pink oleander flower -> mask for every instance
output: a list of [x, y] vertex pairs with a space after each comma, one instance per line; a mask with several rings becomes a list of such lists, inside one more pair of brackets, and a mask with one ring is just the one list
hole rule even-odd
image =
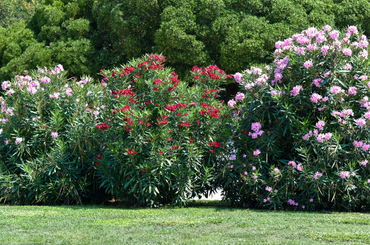
[[237, 92], [236, 97], [235, 95], [235, 99], [236, 103], [238, 100], [243, 101], [245, 99], [245, 95], [243, 93]]
[[248, 172], [244, 172], [244, 175], [248, 175]]
[[15, 143], [16, 144], [20, 144], [23, 140], [23, 138], [16, 138]]
[[368, 162], [368, 160], [363, 160], [365, 161], [361, 161], [360, 163], [362, 166], [366, 166]]
[[347, 33], [350, 34], [358, 34], [358, 31], [356, 26], [349, 26], [348, 30], [347, 28]]
[[347, 63], [343, 68], [345, 70], [352, 70], [353, 66], [352, 68], [352, 65]]
[[321, 87], [321, 83], [324, 81], [320, 78], [316, 79], [314, 79], [313, 82], [316, 87]]
[[274, 76], [276, 81], [281, 80], [283, 76], [281, 73], [275, 73], [275, 75]]
[[358, 78], [362, 81], [368, 80], [367, 79], [369, 78], [365, 75], [363, 75]]
[[319, 100], [322, 99], [322, 96], [316, 93], [314, 93], [310, 96], [312, 97], [310, 98], [313, 103], [318, 103]]
[[232, 108], [234, 108], [234, 106], [237, 102], [236, 101], [232, 99], [233, 100], [229, 100], [228, 102], [228, 106]]
[[363, 146], [363, 142], [361, 141], [356, 141], [356, 139], [353, 143], [354, 146], [358, 148]]
[[370, 144], [364, 144], [362, 147], [363, 152], [364, 151], [368, 151], [370, 148]]
[[243, 154], [243, 158], [246, 158], [246, 154]]
[[344, 92], [344, 91], [341, 87], [337, 86], [333, 86], [330, 88], [330, 92], [334, 94], [338, 94]]
[[297, 164], [293, 161], [289, 161], [288, 165], [290, 165], [294, 168], [296, 168]]
[[309, 60], [305, 62], [304, 65], [305, 68], [308, 68], [313, 66], [313, 64], [311, 60]]
[[52, 138], [57, 138], [58, 136], [58, 132], [52, 132], [51, 134]]
[[337, 39], [339, 35], [339, 32], [335, 30], [329, 33], [330, 38], [335, 39]]
[[50, 78], [45, 76], [46, 77], [43, 77], [39, 80], [43, 83], [48, 84], [52, 81], [51, 80]]
[[231, 155], [230, 160], [236, 160], [236, 155]]
[[342, 51], [344, 55], [349, 56], [353, 55], [352, 54], [352, 50], [348, 48], [344, 48]]
[[359, 55], [360, 55], [361, 58], [367, 59], [368, 57], [368, 51], [366, 50], [362, 50]]
[[360, 118], [356, 120], [356, 124], [360, 126], [362, 126], [366, 124], [366, 121], [364, 119]]
[[321, 130], [323, 130], [324, 125], [325, 127], [325, 122], [324, 121], [320, 121], [316, 123], [316, 127]]
[[259, 177], [256, 175], [254, 175], [253, 178], [256, 179]]
[[329, 25], [325, 25], [323, 29], [323, 31], [328, 32], [332, 30], [332, 27]]
[[297, 166], [297, 170], [300, 171], [304, 170], [303, 169], [303, 168], [302, 164], [298, 164]]
[[10, 82], [8, 81], [4, 81], [2, 84], [2, 89], [5, 90], [8, 88], [9, 88], [10, 84]]
[[235, 73], [234, 76], [234, 80], [235, 78], [236, 82], [240, 83], [242, 81], [242, 77], [243, 75], [242, 74], [238, 72], [239, 73]]
[[253, 131], [258, 132], [261, 128], [261, 124], [258, 122], [254, 122], [253, 124], [252, 122], [251, 128]]
[[322, 173], [318, 172], [316, 172], [314, 176], [314, 179], [318, 179], [318, 178], [322, 177]]
[[297, 97], [295, 96], [299, 95], [300, 91], [304, 90], [303, 89], [301, 85], [298, 85], [294, 87], [290, 92], [290, 96], [292, 96]]
[[343, 179], [344, 179], [350, 176], [350, 173], [347, 171], [343, 171], [340, 173], [340, 177]]
[[282, 48], [282, 44], [283, 44], [285, 43], [281, 41], [277, 41], [275, 44], [275, 48], [278, 49]]
[[277, 173], [281, 172], [280, 171], [278, 168], [274, 168], [274, 172]]
[[257, 156], [262, 152], [258, 149], [254, 151], [253, 154], [255, 156]]
[[349, 95], [350, 94], [355, 95], [357, 94], [357, 88], [355, 87], [350, 87], [348, 90]]
[[252, 170], [255, 171], [256, 169], [256, 167], [254, 166], [252, 166]]
[[312, 197], [309, 201], [309, 202], [313, 202], [313, 201]]
[[272, 191], [272, 187], [267, 186], [265, 189], [266, 190], [270, 192]]

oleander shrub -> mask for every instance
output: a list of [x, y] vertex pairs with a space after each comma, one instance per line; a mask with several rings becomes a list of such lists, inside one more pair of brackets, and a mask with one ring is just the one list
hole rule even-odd
[[341, 210], [370, 210], [370, 178], [369, 173], [370, 134], [369, 127], [370, 111], [369, 90], [370, 86], [368, 50], [368, 38], [360, 33], [355, 26], [351, 26], [344, 32], [334, 30], [328, 25], [321, 30], [310, 28], [283, 41], [277, 41], [274, 55], [275, 59], [272, 65], [260, 68], [255, 67], [233, 75], [243, 90], [227, 103], [234, 111], [234, 146], [237, 153], [233, 156], [234, 162], [220, 180], [220, 184], [224, 189], [226, 199], [249, 206], [271, 208], [284, 208], [289, 207], [302, 210], [332, 209]]
[[59, 65], [52, 69], [42, 68], [23, 75], [18, 75], [10, 81], [2, 82], [3, 97], [0, 97], [1, 104], [0, 123], [0, 200], [7, 203], [18, 204], [79, 204], [89, 202], [104, 201], [105, 195], [99, 188], [95, 174], [95, 156], [100, 144], [95, 128], [97, 121], [101, 121], [100, 115], [104, 108], [104, 87], [100, 84], [95, 84], [90, 77], [85, 77], [80, 80], [74, 79], [67, 79], [63, 66]]
[[232, 77], [221, 70], [216, 66], [209, 66], [205, 68], [194, 67], [192, 71], [193, 81], [193, 86], [189, 87], [189, 83], [180, 81], [176, 73], [170, 68], [164, 66], [164, 57], [160, 55], [146, 55], [141, 58], [134, 60], [119, 68], [102, 71], [103, 78], [102, 82], [107, 88], [107, 99], [103, 119], [96, 127], [96, 131], [100, 133], [103, 145], [95, 160], [102, 183], [102, 187], [116, 199], [131, 205], [146, 206], [158, 206], [169, 203], [173, 205], [181, 206], [186, 205], [187, 199], [203, 193], [207, 194], [215, 189], [214, 185], [216, 177], [227, 160], [227, 150], [231, 132], [229, 124], [230, 110], [223, 102], [217, 99], [221, 84], [227, 83]]

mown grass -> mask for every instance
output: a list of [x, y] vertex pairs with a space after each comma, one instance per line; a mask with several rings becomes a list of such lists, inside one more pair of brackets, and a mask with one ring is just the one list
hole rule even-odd
[[370, 213], [337, 213], [327, 212], [311, 213], [307, 212], [269, 211], [242, 209], [236, 209], [219, 206], [215, 203], [209, 202], [208, 206], [193, 204], [187, 208], [171, 208], [153, 209], [141, 208], [133, 209], [99, 206], [62, 206], [58, 207], [44, 206], [0, 206], [0, 244], [328, 244], [370, 244]]

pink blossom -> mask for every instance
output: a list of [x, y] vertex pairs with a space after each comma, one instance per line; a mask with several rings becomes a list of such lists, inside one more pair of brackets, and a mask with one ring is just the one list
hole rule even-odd
[[51, 134], [52, 138], [54, 138], [58, 137], [58, 132], [52, 132]]
[[314, 179], [318, 179], [318, 178], [322, 177], [322, 173], [318, 172], [316, 172], [314, 176]]
[[318, 103], [319, 100], [322, 99], [322, 96], [316, 93], [314, 93], [310, 96], [312, 97], [310, 98], [313, 103]]
[[370, 112], [366, 112], [364, 115], [365, 118], [370, 119]]
[[363, 146], [363, 142], [361, 141], [356, 141], [356, 139], [353, 143], [354, 146], [358, 148]]
[[362, 50], [359, 54], [361, 58], [367, 59], [368, 57], [368, 51], [366, 50]]
[[352, 54], [352, 50], [348, 48], [344, 48], [342, 51], [344, 55], [349, 56], [353, 55]]
[[282, 79], [283, 75], [280, 73], [275, 73], [274, 78], [275, 76], [275, 80], [277, 80], [277, 81]]
[[274, 172], [277, 173], [281, 172], [280, 171], [278, 168], [274, 168]]
[[243, 154], [243, 158], [246, 158], [246, 154]]
[[238, 92], [235, 97], [235, 101], [237, 102], [238, 100], [243, 101], [245, 99], [245, 95], [242, 93]]
[[303, 168], [302, 164], [298, 164], [297, 166], [297, 170], [300, 171], [304, 170], [303, 169]]
[[296, 168], [296, 164], [297, 165], [294, 161], [289, 161], [288, 165], [290, 165], [294, 168]]
[[49, 84], [51, 81], [52, 80], [48, 77], [45, 76], [41, 78], [40, 81], [46, 84]]
[[344, 179], [350, 176], [350, 173], [347, 171], [343, 171], [340, 173], [340, 177], [343, 179]]
[[281, 41], [277, 41], [275, 44], [275, 48], [278, 49], [282, 48], [282, 44], [283, 44], [285, 43]]
[[368, 160], [365, 160], [359, 163], [363, 166], [366, 166], [368, 162]]
[[237, 102], [236, 101], [232, 99], [233, 100], [229, 100], [228, 102], [228, 106], [232, 108], [234, 108], [234, 106]]
[[305, 62], [304, 65], [305, 68], [308, 68], [313, 66], [313, 64], [311, 60], [309, 60]]
[[302, 86], [300, 85], [295, 86], [290, 92], [290, 95], [296, 97], [298, 94], [299, 96], [300, 91], [303, 90]]
[[253, 152], [254, 156], [257, 156], [262, 152], [258, 149]]
[[327, 51], [331, 48], [329, 46], [325, 45], [321, 48], [321, 51], [323, 55], [327, 55]]
[[267, 186], [265, 189], [266, 190], [270, 192], [272, 191], [272, 187]]
[[231, 155], [230, 160], [236, 160], [236, 155]]
[[248, 173], [249, 172], [244, 172], [244, 175], [247, 175]]
[[23, 138], [16, 138], [15, 143], [16, 144], [20, 144], [23, 140]]
[[328, 31], [327, 32], [332, 30], [332, 27], [328, 25], [325, 25], [323, 29], [324, 31]]
[[10, 87], [10, 82], [8, 81], [4, 81], [2, 84], [2, 89], [5, 90], [9, 87]]
[[321, 87], [321, 84], [323, 80], [320, 78], [316, 79], [314, 79], [313, 82], [316, 87]]
[[330, 89], [331, 93], [336, 94], [338, 94], [344, 92], [344, 90], [342, 90], [342, 88], [338, 86], [332, 86]]
[[337, 39], [339, 35], [339, 32], [335, 30], [329, 33], [330, 38], [335, 39]]
[[368, 80], [367, 79], [369, 78], [365, 75], [363, 75], [358, 78], [362, 81]]
[[362, 126], [366, 124], [366, 121], [364, 119], [360, 118], [356, 120], [357, 125]]
[[251, 128], [253, 131], [258, 132], [261, 128], [261, 124], [258, 122], [254, 122], [253, 124], [252, 122]]
[[313, 202], [313, 201], [312, 197], [309, 201], [309, 202]]
[[349, 26], [348, 30], [347, 28], [347, 33], [352, 34], [358, 34], [358, 31], [356, 26]]
[[362, 147], [363, 152], [364, 151], [368, 151], [370, 148], [370, 144], [364, 144]]
[[350, 87], [348, 90], [349, 95], [350, 94], [355, 95], [357, 94], [357, 88], [355, 87]]
[[316, 127], [321, 130], [323, 130], [324, 125], [325, 127], [325, 122], [324, 121], [320, 121], [316, 123]]
[[254, 175], [253, 178], [256, 179], [259, 177], [256, 175]]
[[236, 82], [240, 83], [242, 80], [242, 76], [244, 76], [240, 73], [235, 73], [234, 76], [234, 80], [235, 78]]

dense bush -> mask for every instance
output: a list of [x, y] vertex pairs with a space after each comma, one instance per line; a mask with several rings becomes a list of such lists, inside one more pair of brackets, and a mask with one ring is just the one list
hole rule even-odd
[[227, 150], [230, 137], [229, 116], [229, 108], [217, 99], [220, 85], [233, 77], [221, 70], [216, 66], [209, 66], [205, 68], [194, 67], [192, 73], [194, 80], [193, 86], [179, 80], [177, 74], [163, 65], [164, 56], [152, 55], [147, 55], [142, 58], [134, 60], [120, 68], [102, 72], [104, 76], [103, 83], [107, 85], [110, 95], [107, 94], [107, 108], [103, 114], [105, 119], [97, 126], [97, 130], [101, 132], [104, 144], [97, 158], [98, 172], [102, 180], [102, 186], [117, 199], [131, 204], [156, 206], [167, 203], [181, 206], [187, 203], [188, 198], [214, 190], [213, 184], [217, 174], [227, 161]]
[[321, 30], [310, 28], [285, 40], [276, 42], [275, 60], [271, 67], [259, 68], [254, 67], [241, 73], [235, 74], [235, 78], [245, 92], [237, 94], [234, 100], [228, 102], [238, 116], [234, 120], [237, 127], [234, 142], [237, 153], [235, 162], [224, 175], [223, 186], [227, 199], [243, 202], [253, 206], [274, 208], [292, 206], [297, 209], [305, 209], [312, 210], [324, 208], [333, 208], [339, 210], [370, 210], [370, 200], [369, 152], [370, 146], [369, 122], [370, 116], [369, 98], [370, 94], [368, 47], [368, 41], [365, 35], [360, 34], [355, 26], [350, 26], [344, 34], [334, 30], [328, 25]]
[[96, 153], [100, 147], [100, 142], [94, 126], [101, 120], [99, 113], [104, 112], [104, 87], [100, 84], [94, 84], [91, 78], [86, 77], [79, 81], [71, 79], [66, 79], [66, 73], [60, 64], [53, 69], [41, 68], [24, 76], [18, 75], [11, 81], [3, 81], [2, 86], [5, 96], [0, 98], [1, 103], [0, 124], [0, 201], [17, 204], [79, 204], [83, 202], [105, 201], [97, 199], [102, 197], [96, 181], [94, 161]]

